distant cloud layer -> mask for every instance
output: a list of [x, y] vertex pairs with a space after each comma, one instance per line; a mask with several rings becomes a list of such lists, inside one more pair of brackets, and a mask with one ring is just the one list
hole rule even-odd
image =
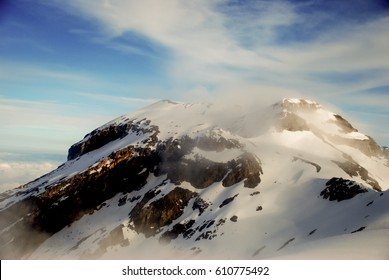
[[0, 161], [0, 192], [2, 192], [19, 186], [35, 179], [39, 177], [56, 168], [59, 164], [52, 162], [8, 162]]

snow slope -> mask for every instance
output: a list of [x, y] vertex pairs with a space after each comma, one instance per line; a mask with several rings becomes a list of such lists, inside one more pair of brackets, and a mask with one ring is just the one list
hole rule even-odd
[[[326, 110], [317, 102], [300, 99], [285, 99], [277, 103], [256, 109], [245, 110], [234, 105], [187, 104], [164, 100], [143, 109], [120, 117], [96, 129], [69, 149], [69, 160], [54, 171], [22, 187], [0, 195], [0, 213], [2, 220], [0, 234], [3, 257], [57, 259], [102, 258], [139, 259], [182, 258], [251, 259], [387, 259], [389, 255], [389, 171], [389, 162], [382, 149], [369, 137], [358, 131], [339, 115]], [[21, 244], [27, 227], [32, 227], [36, 232], [36, 242]]]

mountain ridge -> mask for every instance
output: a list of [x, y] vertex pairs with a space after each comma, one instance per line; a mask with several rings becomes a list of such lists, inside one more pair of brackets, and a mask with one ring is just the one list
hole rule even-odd
[[[134, 257], [153, 258], [145, 253], [148, 249], [161, 250], [161, 258], [175, 256], [186, 258], [277, 258], [290, 248], [299, 248], [316, 237], [320, 240], [356, 233], [364, 236], [366, 229], [388, 230], [384, 225], [388, 218], [387, 197], [389, 165], [383, 149], [371, 138], [361, 133], [339, 115], [325, 110], [319, 103], [303, 99], [289, 98], [258, 110], [246, 111], [230, 111], [211, 104], [189, 104], [163, 100], [138, 111], [121, 116], [88, 133], [83, 139], [70, 147], [67, 161], [56, 170], [15, 190], [0, 194], [0, 242], [6, 258], [118, 258]], [[230, 244], [234, 238], [245, 240], [246, 236], [256, 240], [253, 244], [243, 244], [240, 249]], [[333, 221], [330, 217], [342, 209], [339, 205], [349, 209]], [[382, 258], [387, 252], [380, 250], [381, 254], [367, 256]], [[261, 252], [251, 251], [253, 247], [264, 248]], [[275, 219], [282, 221], [279, 225], [272, 223]], [[314, 214], [307, 215], [305, 208]], [[283, 209], [285, 204], [292, 209]], [[326, 221], [320, 226], [320, 220]]]

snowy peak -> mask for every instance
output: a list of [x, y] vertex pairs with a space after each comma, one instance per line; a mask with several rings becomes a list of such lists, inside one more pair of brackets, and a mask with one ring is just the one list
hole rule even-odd
[[276, 106], [280, 106], [284, 111], [292, 112], [297, 111], [315, 111], [323, 107], [318, 103], [314, 101], [309, 100], [300, 98], [284, 98], [283, 100], [278, 103], [276, 103]]
[[278, 131], [286, 130], [289, 131], [310, 131], [323, 141], [340, 149], [343, 150], [341, 146], [349, 146], [350, 148], [357, 149], [367, 156], [382, 157], [384, 156], [384, 150], [374, 140], [374, 139], [360, 132], [355, 128], [345, 119], [340, 115], [332, 112], [325, 109], [317, 102], [304, 99], [284, 99], [280, 102], [275, 104], [273, 108], [281, 108], [281, 112], [275, 126]]
[[[334, 237], [344, 240], [351, 234], [374, 230], [387, 233], [389, 218], [388, 208], [389, 166], [387, 158], [381, 156], [385, 150], [377, 145], [373, 139], [360, 133], [340, 115], [326, 110], [319, 104], [310, 100], [289, 98], [268, 106], [244, 108], [217, 104], [190, 104], [163, 100], [138, 111], [129, 113], [113, 120], [88, 133], [83, 139], [70, 147], [67, 161], [57, 169], [17, 189], [0, 195], [0, 256], [7, 258], [164, 258], [168, 257], [197, 258], [270, 258], [286, 256], [288, 248], [300, 248], [306, 244], [325, 244]], [[383, 239], [373, 250], [381, 247], [389, 239]]]
[[355, 133], [359, 131], [351, 125], [348, 121], [338, 114], [334, 113], [323, 108], [322, 105], [314, 101], [298, 98], [284, 98], [282, 101], [275, 104], [274, 107], [280, 107], [282, 110], [281, 118], [292, 118], [297, 123], [305, 122], [306, 127], [322, 127], [330, 133], [335, 134], [339, 133], [346, 134], [350, 133], [350, 137], [354, 136], [362, 138], [367, 140], [368, 137], [361, 134]]
[[280, 126], [279, 129], [283, 129], [291, 131], [296, 131], [311, 130], [317, 128], [323, 128], [323, 130], [329, 130], [333, 133], [337, 133], [336, 123], [336, 119], [335, 114], [322, 108], [322, 106], [317, 102], [299, 98], [284, 98], [283, 100], [273, 105], [274, 108], [281, 111], [278, 125]]

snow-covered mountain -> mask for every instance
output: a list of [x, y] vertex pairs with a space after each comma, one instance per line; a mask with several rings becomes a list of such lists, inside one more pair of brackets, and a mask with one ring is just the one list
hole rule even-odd
[[252, 106], [248, 109], [237, 105], [221, 106], [206, 104], [187, 104], [168, 101], [160, 101], [142, 110], [122, 116], [90, 132], [84, 139], [70, 147], [67, 161], [55, 170], [19, 188], [0, 194], [0, 258], [89, 259], [101, 258], [138, 259], [180, 258], [191, 259], [215, 258], [222, 259], [279, 258], [320, 259], [389, 258], [389, 162], [387, 149], [379, 146], [372, 138], [361, 133], [342, 117], [325, 109], [318, 103], [303, 99], [285, 99], [270, 106]]

